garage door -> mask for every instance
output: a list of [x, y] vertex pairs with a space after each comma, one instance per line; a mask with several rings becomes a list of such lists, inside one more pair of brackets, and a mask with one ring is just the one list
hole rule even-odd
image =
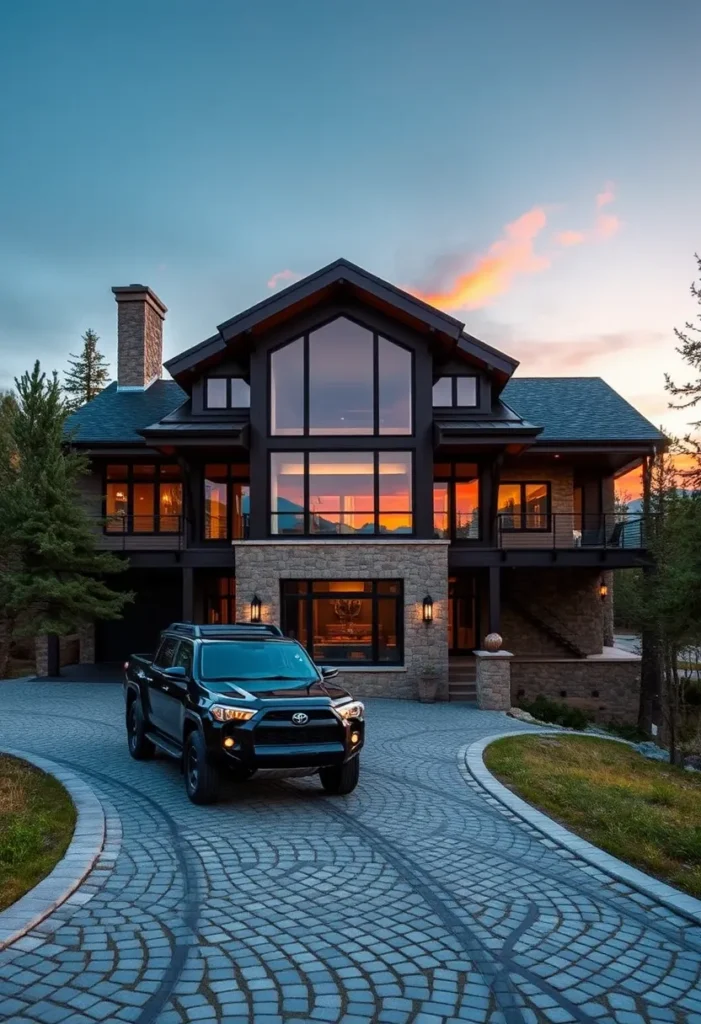
[[96, 661], [101, 662], [123, 662], [130, 654], [151, 652], [155, 650], [159, 633], [172, 622], [182, 618], [182, 578], [180, 570], [155, 570], [141, 571], [129, 570], [120, 577], [118, 588], [112, 583], [113, 589], [132, 590], [136, 594], [134, 603], [125, 606], [123, 619], [96, 623]]

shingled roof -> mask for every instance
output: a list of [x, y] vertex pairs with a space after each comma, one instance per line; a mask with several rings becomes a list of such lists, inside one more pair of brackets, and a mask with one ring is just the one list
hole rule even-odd
[[162, 418], [187, 400], [187, 395], [173, 380], [159, 380], [143, 391], [118, 390], [117, 384], [113, 382], [94, 399], [71, 415], [66, 423], [66, 429], [73, 441], [81, 444], [98, 443], [113, 443], [122, 444], [143, 443], [144, 439], [139, 432]]
[[527, 421], [543, 426], [543, 431], [538, 438], [538, 442], [579, 441], [591, 442], [636, 441], [661, 441], [664, 435], [602, 379], [598, 377], [515, 377], [510, 380], [502, 393], [502, 400]]
[[[655, 442], [663, 439], [663, 435], [631, 405], [600, 378], [535, 378], [517, 377], [510, 380], [502, 394], [503, 401], [523, 420], [530, 424], [543, 427], [537, 442], [612, 442], [616, 441]], [[173, 380], [158, 380], [144, 391], [118, 390], [116, 384], [111, 384], [96, 398], [70, 417], [66, 426], [73, 440], [81, 444], [121, 444], [144, 443], [140, 431], [151, 426], [176, 409], [187, 400], [187, 395]]]

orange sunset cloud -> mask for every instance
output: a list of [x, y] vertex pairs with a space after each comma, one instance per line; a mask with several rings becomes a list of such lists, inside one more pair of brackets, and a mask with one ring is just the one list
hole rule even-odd
[[415, 296], [432, 305], [448, 310], [479, 308], [487, 303], [490, 299], [507, 291], [514, 277], [524, 274], [536, 273], [547, 268], [551, 264], [547, 258], [536, 254], [534, 250], [534, 240], [547, 224], [546, 212], [540, 207], [536, 207], [505, 226], [503, 237], [492, 244], [486, 254], [478, 258], [474, 267], [466, 273], [459, 276], [448, 290], [432, 292], [412, 291]]
[[[485, 253], [477, 257], [470, 268], [455, 279], [448, 287], [432, 289], [407, 289], [419, 299], [447, 311], [476, 309], [486, 305], [494, 298], [507, 292], [517, 277], [542, 272], [550, 267], [555, 254], [540, 254], [535, 251], [535, 242], [547, 224], [548, 216], [544, 208], [538, 205], [505, 226], [503, 236], [493, 243]], [[558, 248], [565, 249], [575, 247], [590, 241], [608, 239], [620, 229], [620, 220], [615, 214], [599, 212], [594, 227], [588, 231], [566, 230], [553, 235], [552, 240]], [[596, 195], [596, 206], [598, 210], [614, 201], [615, 197], [612, 184], [607, 184], [604, 190]]]

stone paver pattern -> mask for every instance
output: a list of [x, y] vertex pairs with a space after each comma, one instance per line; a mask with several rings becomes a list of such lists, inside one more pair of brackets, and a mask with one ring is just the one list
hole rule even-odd
[[510, 718], [459, 704], [427, 706], [385, 699], [368, 702], [368, 732], [359, 788], [348, 798], [326, 797], [315, 779], [259, 780], [228, 788], [223, 802], [201, 809], [187, 802], [177, 764], [166, 759], [138, 765], [127, 756], [121, 688], [113, 684], [17, 682], [1, 685], [0, 747], [19, 747], [60, 762], [90, 784], [106, 809], [106, 842], [96, 866], [72, 897], [40, 925], [0, 954], [0, 1020], [5, 1024], [87, 1024], [94, 1021], [170, 1024], [200, 1021], [264, 1024], [323, 1022], [331, 1024], [444, 1024], [464, 1021], [515, 1024], [541, 1022], [701, 1022], [701, 928], [567, 852], [505, 809], [493, 805], [459, 767], [465, 744], [512, 728]]

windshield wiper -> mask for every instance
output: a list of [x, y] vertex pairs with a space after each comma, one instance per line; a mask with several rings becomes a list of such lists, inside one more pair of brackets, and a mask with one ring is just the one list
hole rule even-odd
[[311, 683], [317, 681], [313, 678], [307, 678], [285, 675], [272, 675], [268, 676], [249, 677], [248, 682], [269, 681], [293, 681], [303, 683]]

